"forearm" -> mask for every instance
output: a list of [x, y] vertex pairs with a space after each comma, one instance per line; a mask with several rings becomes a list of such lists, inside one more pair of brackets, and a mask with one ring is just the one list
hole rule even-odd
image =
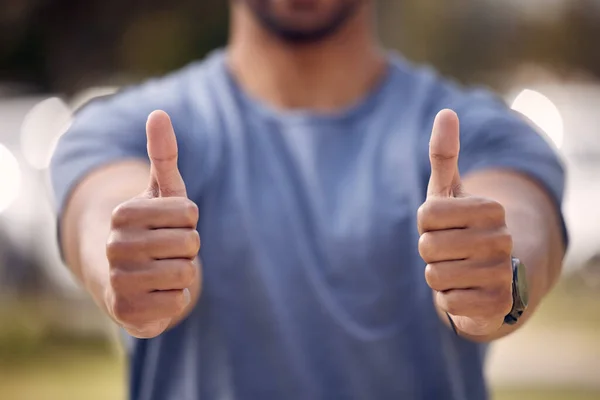
[[529, 303], [528, 308], [524, 315], [523, 322], [535, 311], [542, 300], [547, 295], [557, 282], [560, 276], [564, 251], [564, 244], [560, 234], [559, 223], [555, 217], [550, 220], [532, 206], [520, 208], [516, 205], [507, 205], [507, 223], [513, 239], [513, 254], [517, 257], [526, 265], [527, 269], [529, 296]]
[[[105, 297], [105, 290], [109, 283], [109, 267], [106, 255], [106, 244], [110, 229], [111, 214], [115, 207], [140, 192], [137, 176], [143, 179], [147, 174], [147, 167], [138, 162], [126, 162], [105, 167], [93, 172], [88, 176], [75, 188], [62, 217], [61, 224], [61, 243], [67, 266], [71, 270], [101, 309], [106, 312]], [[115, 179], [118, 173], [122, 168], [126, 169], [132, 179]]]
[[106, 255], [106, 244], [109, 233], [111, 212], [120, 203], [114, 200], [111, 202], [106, 202], [103, 204], [91, 204], [82, 212], [76, 231], [77, 239], [71, 242], [75, 247], [73, 260], [68, 260], [71, 268], [80, 271], [80, 276], [82, 284], [103, 312], [107, 313], [105, 293], [109, 283], [109, 264]]
[[[535, 183], [528, 179], [514, 179], [516, 174], [507, 172], [489, 172], [483, 176], [465, 180], [465, 185], [468, 192], [493, 199], [501, 203], [505, 208], [507, 225], [513, 239], [513, 255], [521, 260], [527, 267], [529, 295], [529, 304], [527, 310], [516, 325], [505, 325], [493, 335], [486, 337], [467, 337], [478, 342], [489, 342], [508, 335], [523, 326], [535, 311], [543, 299], [554, 286], [560, 277], [562, 262], [565, 250], [559, 220], [558, 213], [548, 195]], [[448, 322], [444, 314], [444, 321]]]

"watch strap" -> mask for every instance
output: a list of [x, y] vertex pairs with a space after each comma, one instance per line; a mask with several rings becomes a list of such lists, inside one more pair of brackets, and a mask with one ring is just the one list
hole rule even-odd
[[453, 320], [448, 312], [446, 312], [446, 315], [449, 321], [451, 327], [455, 335], [459, 336], [458, 331], [455, 324]]
[[512, 265], [513, 276], [512, 283], [512, 292], [513, 304], [510, 312], [505, 316], [504, 323], [508, 325], [513, 325], [517, 323], [524, 311], [524, 307], [519, 305], [520, 299], [519, 286], [519, 268], [521, 264], [521, 260], [513, 256], [511, 259]]

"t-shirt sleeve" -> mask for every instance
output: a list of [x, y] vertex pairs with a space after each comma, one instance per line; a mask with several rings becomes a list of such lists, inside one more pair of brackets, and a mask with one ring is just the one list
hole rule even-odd
[[[461, 122], [461, 151], [459, 161], [459, 167], [462, 177], [480, 170], [503, 168], [523, 173], [537, 182], [546, 189], [555, 204], [557, 211], [561, 209], [565, 186], [565, 171], [564, 166], [554, 146], [538, 129], [523, 116], [511, 110], [502, 102], [486, 92], [474, 92], [467, 96], [465, 101], [456, 110]], [[562, 214], [560, 216], [564, 241], [568, 242], [567, 231]]]
[[74, 187], [92, 171], [107, 164], [128, 159], [138, 159], [147, 161], [145, 126], [148, 115], [156, 109], [162, 109], [169, 113], [173, 122], [180, 148], [189, 146], [188, 131], [184, 125], [188, 120], [185, 108], [185, 92], [182, 88], [184, 78], [178, 74], [154, 80], [138, 86], [128, 88], [112, 96], [94, 100], [82, 108], [77, 112], [69, 129], [59, 140], [50, 165], [50, 176], [55, 198], [55, 206], [60, 217]]

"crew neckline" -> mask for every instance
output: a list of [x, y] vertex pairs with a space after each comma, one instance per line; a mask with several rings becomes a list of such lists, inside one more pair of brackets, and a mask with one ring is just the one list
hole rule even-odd
[[398, 57], [395, 53], [387, 53], [385, 71], [378, 81], [362, 98], [350, 105], [333, 112], [318, 112], [304, 108], [292, 109], [278, 108], [257, 97], [250, 95], [237, 80], [230, 69], [227, 60], [227, 52], [223, 49], [219, 49], [215, 55], [225, 80], [239, 101], [246, 107], [269, 119], [284, 122], [301, 124], [324, 123], [333, 123], [351, 120], [367, 114], [393, 86], [391, 83], [396, 77]]

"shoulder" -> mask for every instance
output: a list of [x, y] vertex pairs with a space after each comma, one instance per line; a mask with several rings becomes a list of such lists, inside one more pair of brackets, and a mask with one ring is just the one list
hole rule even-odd
[[180, 69], [163, 76], [155, 77], [142, 82], [126, 86], [109, 96], [105, 96], [92, 100], [79, 109], [76, 115], [75, 122], [80, 124], [100, 120], [123, 124], [137, 124], [141, 121], [144, 122], [149, 113], [157, 109], [162, 109], [170, 114], [175, 123], [181, 120], [186, 120], [191, 117], [190, 110], [198, 97], [209, 95], [208, 87], [215, 74], [218, 55], [210, 55], [204, 60], [192, 62]]
[[145, 153], [145, 126], [149, 114], [156, 110], [163, 110], [170, 116], [181, 148], [204, 148], [207, 137], [206, 121], [212, 118], [210, 114], [216, 112], [210, 108], [201, 106], [213, 104], [214, 91], [209, 87], [221, 70], [222, 55], [216, 52], [205, 59], [191, 63], [180, 69], [163, 76], [152, 78], [140, 83], [124, 87], [114, 94], [93, 99], [76, 111], [71, 125], [66, 133], [62, 136], [57, 148], [57, 154], [79, 152], [84, 146], [92, 150], [96, 145], [116, 154], [135, 154], [142, 157]]
[[411, 118], [417, 128], [415, 132], [418, 142], [418, 154], [424, 174], [424, 180], [429, 176], [428, 145], [434, 120], [438, 112], [444, 109], [451, 109], [458, 114], [460, 121], [461, 152], [459, 161], [461, 173], [466, 174], [485, 169], [511, 169], [530, 175], [547, 186], [556, 199], [561, 199], [564, 180], [564, 169], [560, 158], [553, 145], [540, 130], [522, 115], [513, 110], [496, 94], [491, 90], [479, 87], [467, 87], [442, 76], [431, 68], [413, 65], [399, 58], [396, 62], [396, 67], [403, 75], [408, 94], [405, 98], [411, 113], [407, 118]]
[[398, 57], [395, 61], [395, 68], [403, 75], [408, 94], [406, 100], [410, 105], [412, 122], [418, 127], [416, 133], [421, 144], [423, 158], [427, 159], [428, 142], [435, 117], [442, 109], [450, 109], [456, 112], [460, 120], [461, 156], [465, 159], [469, 159], [484, 150], [488, 151], [494, 158], [501, 149], [514, 154], [520, 153], [530, 155], [534, 153], [550, 159], [556, 159], [555, 149], [552, 143], [539, 128], [521, 114], [511, 109], [502, 98], [492, 90], [479, 86], [466, 86], [443, 76], [430, 67], [416, 66]]
[[408, 94], [407, 99], [411, 99], [411, 108], [414, 114], [420, 121], [427, 134], [433, 124], [433, 120], [439, 111], [449, 108], [456, 112], [461, 120], [462, 129], [467, 133], [474, 130], [478, 130], [480, 126], [499, 119], [510, 119], [527, 125], [522, 117], [511, 110], [500, 96], [491, 89], [481, 86], [470, 86], [464, 85], [448, 77], [442, 75], [432, 67], [414, 64], [399, 56], [392, 56], [392, 64], [402, 82], [403, 88]]
[[125, 87], [115, 94], [95, 99], [80, 108], [75, 115], [69, 129], [61, 137], [52, 156], [51, 171], [55, 188], [59, 201], [64, 198], [72, 186], [90, 171], [105, 164], [128, 158], [147, 160], [145, 127], [148, 116], [154, 110], [164, 110], [170, 115], [176, 134], [179, 147], [181, 173], [191, 176], [197, 171], [197, 160], [203, 160], [202, 155], [208, 152], [207, 134], [204, 122], [207, 111], [198, 109], [194, 103], [198, 99], [211, 96], [210, 91], [206, 89], [214, 74], [218, 72], [216, 56], [210, 56], [204, 61], [196, 62], [162, 77], [153, 78], [142, 83]]

